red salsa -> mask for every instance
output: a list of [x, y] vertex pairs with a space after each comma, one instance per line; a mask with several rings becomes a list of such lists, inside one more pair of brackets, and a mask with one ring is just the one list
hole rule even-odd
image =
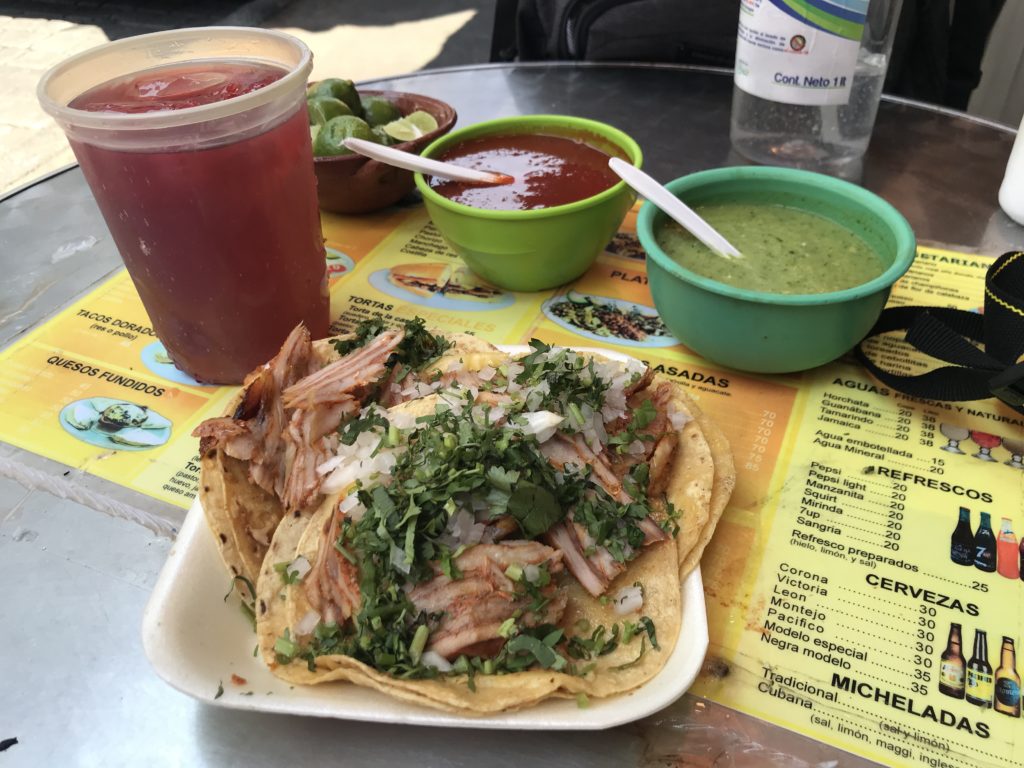
[[456, 202], [477, 208], [495, 210], [529, 210], [547, 208], [575, 202], [595, 195], [615, 185], [619, 180], [608, 166], [609, 155], [585, 142], [582, 138], [524, 133], [490, 135], [464, 141], [441, 154], [439, 160], [470, 168], [505, 173], [515, 178], [512, 183], [498, 186], [484, 185], [431, 178], [430, 185], [437, 193]]

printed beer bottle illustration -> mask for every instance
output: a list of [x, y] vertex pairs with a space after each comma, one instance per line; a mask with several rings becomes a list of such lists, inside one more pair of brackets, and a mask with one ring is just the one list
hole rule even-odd
[[991, 527], [990, 513], [980, 512], [981, 521], [974, 537], [974, 566], [980, 570], [993, 573], [996, 569], [996, 539]]
[[969, 703], [985, 707], [991, 707], [993, 695], [993, 678], [992, 669], [988, 661], [987, 652], [987, 640], [985, 631], [976, 630], [972, 655], [967, 667], [965, 700]]
[[970, 509], [966, 507], [959, 507], [959, 519], [951, 537], [950, 558], [954, 564], [970, 566], [975, 564], [974, 537], [970, 521]]
[[1000, 665], [996, 672], [994, 691], [994, 707], [995, 711], [1014, 717], [1019, 717], [1021, 713], [1021, 694], [1020, 689], [1021, 679], [1015, 668], [1015, 652], [1014, 643], [1011, 638], [1004, 636], [1002, 642]]
[[997, 542], [997, 570], [1000, 575], [1010, 579], [1018, 579], [1020, 575], [1018, 541], [1012, 530], [1012, 523], [1009, 518], [1003, 517], [1001, 523], [1001, 528]]
[[966, 662], [962, 652], [961, 625], [957, 623], [951, 623], [946, 649], [941, 656], [939, 684], [939, 692], [954, 698], [963, 699], [965, 695], [965, 684]]

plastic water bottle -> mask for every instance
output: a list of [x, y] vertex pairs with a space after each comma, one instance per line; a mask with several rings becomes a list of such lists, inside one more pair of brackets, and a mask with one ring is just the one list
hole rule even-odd
[[827, 4], [785, 0], [741, 0], [731, 124], [731, 143], [739, 153], [756, 162], [838, 173], [861, 158], [868, 146], [880, 98], [902, 0], [848, 0], [835, 0]]
[[1000, 187], [998, 199], [1000, 206], [1007, 215], [1018, 223], [1024, 225], [1024, 137], [1024, 120], [1023, 118], [1008, 162], [1003, 182]]

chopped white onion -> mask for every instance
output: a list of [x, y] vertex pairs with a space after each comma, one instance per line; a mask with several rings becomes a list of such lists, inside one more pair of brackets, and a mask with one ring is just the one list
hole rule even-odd
[[470, 529], [466, 537], [465, 544], [470, 545], [480, 544], [486, 532], [487, 526], [481, 523], [475, 523]]
[[692, 419], [689, 415], [670, 406], [668, 413], [668, 419], [674, 430], [682, 430]]
[[601, 412], [603, 419], [606, 424], [613, 422], [625, 416], [625, 409], [616, 407], [607, 404], [602, 407]]
[[631, 455], [642, 455], [647, 451], [642, 441], [638, 440], [634, 440], [627, 446], [627, 452]]
[[367, 431], [358, 435], [351, 445], [341, 445], [337, 447], [338, 455], [324, 462], [318, 467], [318, 471], [327, 475], [321, 487], [323, 493], [332, 493], [347, 489], [358, 480], [365, 481], [377, 474], [388, 474], [397, 460], [396, 449], [380, 448], [381, 436], [378, 431]]
[[477, 375], [481, 381], [489, 382], [495, 377], [497, 370], [491, 366], [485, 366], [478, 371], [477, 370]]
[[295, 637], [304, 637], [312, 634], [321, 619], [321, 615], [314, 610], [309, 610], [294, 627]]
[[434, 651], [425, 651], [421, 656], [421, 663], [425, 666], [434, 667], [441, 672], [449, 672], [452, 668], [452, 664], [442, 656]]
[[452, 413], [456, 416], [461, 416], [464, 410], [465, 404], [465, 400], [461, 396], [448, 391], [441, 391], [438, 396], [439, 402], [449, 406]]
[[643, 595], [641, 587], [637, 586], [627, 586], [619, 590], [612, 599], [612, 604], [616, 614], [621, 615], [637, 612], [643, 607]]
[[534, 435], [539, 443], [546, 442], [554, 435], [559, 425], [564, 421], [564, 417], [556, 413], [544, 410], [524, 413], [526, 424], [522, 429], [523, 433]]
[[335, 456], [317, 466], [317, 470], [318, 474], [323, 475], [329, 474], [347, 459], [347, 456]]
[[387, 417], [390, 425], [400, 430], [416, 429], [417, 425], [416, 421], [418, 417], [413, 413], [402, 411], [388, 412]]
[[393, 567], [404, 574], [408, 574], [411, 569], [411, 563], [406, 560], [405, 552], [392, 543], [390, 554], [390, 562]]
[[473, 545], [481, 542], [486, 530], [486, 525], [477, 522], [473, 513], [467, 509], [461, 508], [449, 519], [445, 532], [440, 538], [441, 542], [453, 548], [462, 545]]
[[378, 474], [388, 474], [394, 465], [396, 458], [393, 452], [381, 450], [377, 456], [364, 460], [360, 460], [340, 466], [330, 475], [326, 478], [321, 487], [321, 492], [328, 494], [343, 490], [350, 487], [358, 480], [366, 481]]
[[351, 493], [342, 500], [338, 505], [338, 511], [344, 514], [349, 513], [355, 506], [359, 505], [358, 495], [355, 493]]
[[[401, 390], [402, 397], [406, 399], [413, 399], [425, 397], [438, 390], [443, 385], [439, 379], [430, 382], [414, 381], [408, 386]], [[389, 413], [388, 418], [394, 423], [391, 417], [397, 414]]]
[[295, 573], [295, 577], [300, 581], [304, 579], [311, 569], [311, 564], [305, 556], [299, 554], [287, 567], [287, 573]]
[[530, 583], [536, 583], [540, 577], [540, 569], [538, 565], [534, 564], [527, 564], [523, 566], [523, 574], [526, 581]]

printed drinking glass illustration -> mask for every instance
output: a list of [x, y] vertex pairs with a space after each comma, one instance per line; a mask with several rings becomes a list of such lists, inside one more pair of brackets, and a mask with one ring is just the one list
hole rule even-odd
[[1024, 469], [1024, 461], [1021, 460], [1024, 458], [1024, 440], [1012, 438], [1003, 438], [1003, 447], [1007, 449], [1011, 454], [1011, 459], [1005, 462], [1006, 465], [1019, 469]]
[[942, 450], [958, 454], [962, 454], [965, 452], [959, 448], [959, 443], [969, 437], [970, 433], [968, 429], [955, 425], [941, 423], [939, 428], [942, 435], [946, 437], [949, 441], [947, 445], [942, 446]]
[[979, 447], [979, 452], [971, 455], [975, 458], [984, 461], [993, 462], [998, 460], [991, 456], [991, 450], [999, 446], [1002, 442], [1002, 438], [998, 436], [975, 430], [970, 430], [970, 437]]

